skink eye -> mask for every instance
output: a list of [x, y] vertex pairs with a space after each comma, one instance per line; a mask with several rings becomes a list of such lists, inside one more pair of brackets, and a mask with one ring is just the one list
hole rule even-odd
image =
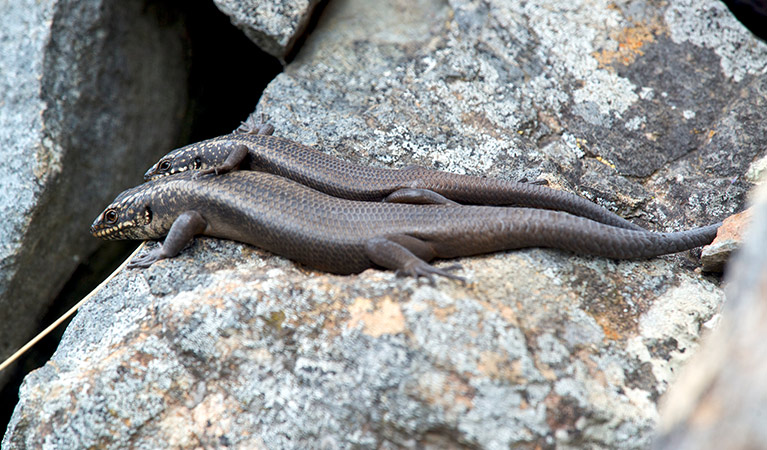
[[160, 162], [158, 166], [158, 170], [165, 172], [169, 171], [171, 167], [171, 162], [168, 160], [164, 160]]
[[193, 162], [193, 166], [194, 170], [197, 170], [201, 168], [201, 159], [200, 157], [196, 157]]
[[109, 225], [112, 225], [117, 222], [118, 218], [118, 214], [116, 210], [112, 209], [110, 209], [104, 212], [104, 222]]

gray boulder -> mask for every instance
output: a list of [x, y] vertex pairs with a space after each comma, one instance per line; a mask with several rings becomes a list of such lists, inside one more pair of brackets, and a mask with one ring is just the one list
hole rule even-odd
[[[30, 338], [51, 300], [78, 265], [100, 244], [86, 232], [90, 221], [117, 192], [140, 180], [140, 169], [176, 140], [179, 127], [172, 119], [184, 113], [186, 101], [184, 54], [178, 27], [160, 26], [158, 19], [138, 1], [24, 1], [4, 2], [0, 8], [0, 234], [0, 324], [0, 361], [4, 359]], [[7, 374], [1, 374], [1, 387]]]
[[217, 7], [231, 18], [232, 24], [236, 26], [247, 36], [264, 51], [283, 61], [288, 57], [297, 41], [300, 39], [311, 19], [319, 0], [288, 0], [276, 1], [242, 0], [213, 0]]
[[[314, 271], [258, 249], [228, 241], [200, 238], [175, 258], [142, 270], [125, 270], [77, 314], [50, 363], [26, 377], [3, 447], [67, 447], [410, 448], [647, 448], [658, 418], [658, 400], [696, 349], [701, 332], [713, 325], [724, 297], [718, 278], [699, 272], [696, 254], [689, 253], [643, 261], [614, 261], [535, 249], [460, 259], [468, 285], [440, 279], [435, 286], [374, 269], [348, 277]], [[515, 179], [546, 179], [554, 187], [575, 192], [655, 230], [668, 231], [714, 222], [742, 209], [750, 183], [743, 178], [767, 146], [767, 137], [757, 118], [765, 117], [767, 51], [718, 2], [675, 0], [660, 8], [656, 3], [469, 2], [421, 0], [407, 5], [369, 1], [332, 1], [296, 59], [268, 86], [252, 118], [265, 114], [280, 134], [362, 164], [396, 167], [418, 164], [452, 171]]]
[[763, 185], [757, 190], [752, 222], [742, 249], [730, 264], [727, 280], [727, 301], [715, 330], [705, 338], [703, 346], [681, 373], [678, 379], [663, 399], [657, 439], [654, 448], [672, 450], [701, 449], [746, 449], [763, 448], [767, 442], [767, 429], [764, 424], [767, 413], [767, 388], [764, 383], [767, 373], [767, 350], [765, 346], [767, 322], [767, 256], [764, 251], [767, 246], [767, 185]]

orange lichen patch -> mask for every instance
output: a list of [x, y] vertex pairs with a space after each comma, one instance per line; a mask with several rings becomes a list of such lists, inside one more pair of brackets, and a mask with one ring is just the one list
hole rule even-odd
[[200, 305], [204, 304], [212, 306], [218, 309], [226, 308], [226, 301], [224, 296], [238, 292], [242, 286], [241, 282], [235, 281], [234, 282], [216, 283], [206, 288], [199, 291], [199, 293], [194, 293], [194, 299], [190, 299], [183, 303], [178, 303], [184, 307], [179, 309], [184, 315], [190, 315], [199, 310]]
[[473, 408], [473, 400], [475, 393], [475, 389], [460, 377], [454, 374], [449, 374], [445, 376], [431, 377], [418, 380], [418, 391], [422, 399], [429, 404], [443, 407], [447, 409], [454, 409], [457, 407], [468, 410]]
[[372, 300], [358, 296], [349, 308], [350, 318], [347, 326], [351, 328], [357, 327], [362, 322], [364, 326], [363, 333], [375, 337], [379, 337], [385, 334], [397, 334], [405, 331], [405, 319], [399, 304], [395, 302], [389, 297], [383, 297], [375, 306]]
[[[168, 445], [172, 447], [201, 448], [201, 442], [219, 442], [222, 437], [232, 429], [234, 417], [241, 412], [234, 401], [223, 394], [214, 392], [206, 395], [202, 401], [191, 407], [181, 404], [172, 404], [165, 411], [163, 415], [157, 422], [158, 427]], [[246, 445], [245, 448], [257, 448]]]
[[483, 350], [480, 354], [477, 370], [482, 374], [490, 378], [507, 380], [516, 383], [522, 383], [527, 382], [522, 375], [521, 365], [519, 360], [510, 360], [507, 355]]
[[742, 212], [728, 217], [723, 221], [722, 225], [717, 231], [717, 236], [711, 245], [730, 240], [738, 242], [742, 242], [745, 231], [752, 222], [752, 218], [753, 208], [749, 208]]
[[[320, 275], [312, 279], [313, 283], [310, 291], [317, 292], [320, 298], [325, 300], [314, 302], [312, 309], [304, 312], [298, 313], [294, 316], [285, 320], [284, 325], [298, 326], [300, 324], [322, 320], [322, 327], [330, 338], [338, 336], [342, 330], [342, 324], [346, 324], [348, 313], [348, 308], [344, 300], [350, 296], [349, 292], [340, 288], [337, 282], [337, 277], [330, 275]], [[328, 298], [334, 299], [328, 302]]]
[[606, 315], [595, 315], [594, 318], [599, 325], [602, 329], [606, 340], [619, 340], [623, 338], [620, 332], [619, 328], [618, 323], [611, 318]]
[[484, 113], [474, 111], [476, 112], [464, 113], [461, 116], [462, 123], [472, 126], [477, 129], [482, 131], [483, 133], [491, 136], [497, 139], [502, 139], [503, 137], [498, 131], [498, 127], [483, 114]]
[[153, 355], [145, 352], [139, 351], [134, 354], [133, 359], [137, 362], [143, 367], [147, 367], [152, 360], [157, 358]]
[[627, 292], [621, 286], [621, 275], [615, 274], [610, 275], [613, 281], [596, 279], [589, 271], [581, 272], [571, 283], [575, 286], [588, 286], [593, 289], [599, 289], [601, 294], [598, 298], [594, 297], [583, 298], [581, 308], [596, 321], [603, 331], [605, 341], [620, 340], [636, 335], [641, 315], [649, 308], [650, 301], [635, 293]]
[[[338, 322], [345, 322], [345, 319], [340, 319], [341, 314], [345, 315], [346, 309], [346, 305], [340, 300], [336, 300], [331, 303], [323, 303], [320, 307], [309, 312], [308, 314], [313, 315], [320, 314], [324, 315], [323, 328], [332, 338], [340, 334], [341, 330]], [[300, 322], [303, 316], [298, 319]]]
[[[214, 393], [206, 396], [205, 399], [191, 410], [192, 423], [196, 425], [194, 429], [207, 429], [206, 432], [215, 435], [223, 435], [227, 429], [231, 428], [232, 413], [231, 400], [222, 393]], [[210, 418], [216, 418], [215, 422]]]
[[617, 50], [602, 50], [591, 55], [598, 61], [600, 68], [609, 68], [612, 64], [617, 62], [626, 65], [633, 63], [637, 57], [644, 54], [641, 48], [645, 45], [654, 41], [654, 37], [653, 28], [644, 24], [639, 24], [636, 26], [622, 29], [613, 39], [618, 43]]
[[563, 128], [556, 115], [543, 111], [539, 111], [537, 115], [538, 121], [544, 124], [549, 127], [551, 131], [555, 134], [559, 134], [562, 132]]
[[579, 359], [583, 364], [587, 370], [590, 378], [604, 387], [607, 387], [609, 384], [605, 374], [598, 363], [594, 359], [592, 351], [584, 348], [574, 353], [573, 357]]
[[568, 397], [564, 397], [552, 392], [543, 400], [546, 407], [546, 422], [552, 430], [573, 430], [577, 429], [577, 423], [579, 419], [583, 417], [583, 412], [575, 399]]
[[534, 354], [534, 360], [533, 362], [535, 366], [544, 378], [550, 381], [553, 381], [557, 379], [557, 375], [555, 371], [547, 364], [539, 360], [538, 354]]
[[457, 307], [454, 305], [452, 305], [444, 308], [432, 307], [432, 313], [434, 317], [443, 322], [444, 322], [457, 311]]
[[242, 288], [242, 281], [238, 280], [228, 282], [220, 282], [214, 283], [206, 288], [200, 291], [200, 297], [205, 298], [226, 296], [224, 295], [235, 293]]
[[513, 309], [505, 305], [501, 305], [499, 312], [500, 316], [505, 320], [511, 325], [516, 326], [520, 326], [518, 321], [517, 316]]

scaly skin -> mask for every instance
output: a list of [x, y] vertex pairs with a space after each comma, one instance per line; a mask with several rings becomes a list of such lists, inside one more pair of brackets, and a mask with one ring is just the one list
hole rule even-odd
[[529, 208], [458, 205], [418, 205], [347, 200], [325, 194], [280, 176], [254, 171], [236, 171], [224, 175], [195, 177], [189, 172], [170, 175], [125, 191], [97, 218], [91, 228], [93, 235], [105, 239], [157, 239], [168, 236], [162, 246], [133, 262], [133, 266], [145, 267], [160, 259], [174, 256], [196, 235], [200, 234], [234, 240], [254, 245], [318, 269], [339, 274], [357, 273], [371, 267], [381, 266], [412, 275], [429, 277], [434, 274], [461, 279], [445, 270], [431, 266], [426, 262], [436, 258], [451, 258], [526, 247], [551, 247], [581, 254], [588, 254], [620, 259], [643, 258], [681, 251], [711, 243], [719, 224], [676, 233], [656, 233], [623, 229], [563, 212]]
[[171, 151], [147, 171], [144, 177], [149, 180], [188, 170], [219, 174], [240, 168], [277, 174], [336, 197], [353, 200], [398, 202], [403, 203], [454, 203], [482, 205], [521, 206], [564, 211], [610, 225], [641, 231], [644, 229], [585, 199], [569, 193], [534, 184], [455, 174], [418, 167], [394, 169], [361, 166], [328, 155], [308, 146], [286, 139], [254, 132], [230, 134], [193, 144]]

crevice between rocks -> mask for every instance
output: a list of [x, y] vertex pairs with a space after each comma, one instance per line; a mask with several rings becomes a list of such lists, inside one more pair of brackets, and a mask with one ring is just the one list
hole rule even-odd
[[[158, 23], [179, 22], [183, 23], [188, 83], [188, 109], [183, 117], [169, 117], [168, 120], [181, 121], [183, 130], [176, 147], [230, 132], [253, 111], [266, 85], [283, 70], [277, 59], [263, 52], [229, 21], [228, 17], [219, 11], [211, 0], [188, 2], [181, 0], [145, 0], [145, 13], [157, 15]], [[136, 248], [137, 242], [110, 242], [103, 245], [79, 266], [53, 302], [52, 306], [38, 325], [37, 334], [91, 291], [117, 267]], [[9, 381], [0, 391], [0, 429], [4, 433], [18, 399], [18, 391], [25, 375], [45, 364], [56, 349], [69, 320], [34, 347], [9, 368]], [[155, 161], [146, 161], [147, 168]]]

